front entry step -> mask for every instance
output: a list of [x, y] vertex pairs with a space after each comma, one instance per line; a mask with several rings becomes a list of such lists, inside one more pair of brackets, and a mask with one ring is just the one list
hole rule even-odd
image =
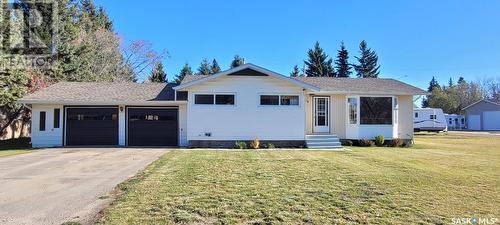
[[340, 139], [336, 136], [338, 135], [324, 134], [320, 134], [316, 135], [306, 135], [306, 144], [308, 148], [315, 149], [337, 149], [342, 148], [340, 141]]

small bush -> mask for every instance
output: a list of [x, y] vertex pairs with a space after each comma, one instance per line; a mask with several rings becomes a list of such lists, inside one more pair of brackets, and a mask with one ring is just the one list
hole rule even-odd
[[346, 146], [353, 146], [354, 144], [352, 140], [347, 140], [343, 142], [343, 145]]
[[236, 141], [235, 146], [235, 148], [240, 149], [247, 149], [247, 145], [246, 142], [242, 141]]
[[267, 149], [275, 149], [275, 145], [271, 143], [267, 143], [266, 146]]
[[389, 144], [390, 147], [403, 147], [405, 143], [404, 142], [403, 140], [399, 138], [396, 138], [392, 140]]
[[257, 138], [256, 138], [250, 143], [250, 147], [253, 149], [259, 149], [260, 145], [260, 140]]
[[385, 139], [383, 135], [378, 135], [376, 136], [375, 137], [375, 142], [376, 146], [381, 147], [385, 144], [384, 143]]
[[359, 146], [362, 147], [370, 147], [375, 145], [375, 143], [373, 141], [365, 139], [361, 139], [360, 141], [359, 139]]

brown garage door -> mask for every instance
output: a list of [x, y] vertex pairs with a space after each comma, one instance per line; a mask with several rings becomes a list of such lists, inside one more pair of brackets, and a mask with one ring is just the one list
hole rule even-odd
[[178, 108], [128, 108], [128, 146], [178, 146]]
[[118, 108], [66, 108], [67, 115], [66, 126], [66, 145], [118, 145]]

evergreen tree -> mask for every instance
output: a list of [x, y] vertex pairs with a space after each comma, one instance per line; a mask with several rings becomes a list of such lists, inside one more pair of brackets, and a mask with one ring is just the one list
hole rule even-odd
[[245, 59], [239, 56], [240, 55], [235, 55], [235, 56], [230, 65], [230, 68], [234, 68], [239, 66], [245, 64]]
[[430, 82], [429, 83], [428, 92], [432, 92], [434, 89], [439, 88], [440, 88], [440, 86], [437, 80], [436, 80], [434, 76], [433, 76]]
[[182, 80], [183, 80], [186, 75], [193, 75], [191, 67], [186, 63], [181, 70], [179, 74], [176, 75], [175, 79], [175, 83], [180, 84]]
[[360, 44], [359, 49], [360, 47], [360, 57], [355, 57], [358, 61], [359, 64], [355, 65], [353, 65], [356, 71], [359, 78], [377, 78], [379, 74], [379, 70], [380, 66], [378, 64], [378, 57], [375, 51], [369, 49], [365, 40], [363, 40]]
[[308, 59], [303, 62], [306, 64], [305, 74], [306, 76], [315, 77], [335, 77], [335, 72], [332, 64], [333, 60], [328, 56], [320, 46], [320, 43], [317, 41], [315, 44], [313, 49], [308, 49]]
[[453, 81], [451, 77], [450, 76], [448, 83], [448, 87], [452, 87], [453, 85]]
[[338, 51], [337, 59], [335, 61], [335, 65], [337, 76], [338, 77], [349, 77], [352, 73], [351, 68], [352, 68], [348, 61], [349, 55], [348, 57], [348, 52], [343, 42], [341, 42], [341, 47]]
[[197, 75], [210, 75], [211, 73], [210, 65], [207, 59], [203, 59], [198, 69], [196, 70], [198, 70]]
[[462, 84], [466, 82], [464, 78], [463, 77], [459, 77], [457, 84]]
[[293, 68], [292, 72], [290, 73], [290, 77], [297, 77], [301, 76], [299, 68], [296, 64]]
[[212, 64], [210, 67], [211, 74], [213, 74], [221, 72], [221, 69], [217, 61], [215, 60], [217, 59], [213, 59]]
[[164, 70], [163, 65], [160, 61], [159, 63], [157, 63], [151, 72], [151, 74], [148, 78], [149, 81], [151, 82], [164, 83], [168, 83], [167, 76], [166, 72]]
[[[442, 93], [437, 91], [441, 91], [442, 89], [437, 81], [434, 76], [433, 76], [430, 82], [429, 81], [429, 86], [427, 90], [429, 93]], [[435, 100], [430, 98], [433, 98], [434, 96], [438, 96], [438, 94], [433, 95], [431, 94], [431, 95], [423, 99], [422, 103], [422, 107], [424, 108], [429, 107], [429, 102]], [[440, 94], [439, 96], [441, 96]]]

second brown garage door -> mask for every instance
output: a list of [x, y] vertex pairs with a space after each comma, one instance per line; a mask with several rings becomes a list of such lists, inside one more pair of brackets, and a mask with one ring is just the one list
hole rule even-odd
[[128, 146], [178, 146], [178, 108], [128, 108]]

